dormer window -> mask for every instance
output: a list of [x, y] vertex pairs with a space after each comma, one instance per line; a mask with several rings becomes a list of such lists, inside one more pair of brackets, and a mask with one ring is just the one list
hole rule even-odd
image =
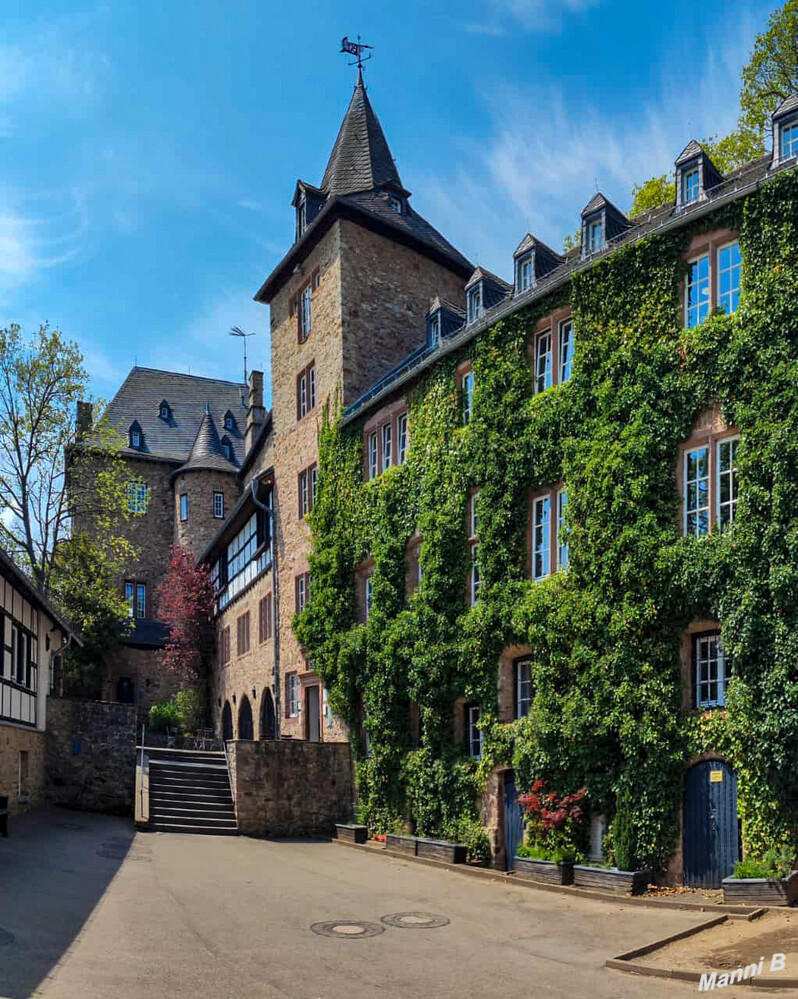
[[533, 262], [531, 253], [516, 260], [516, 292], [522, 292], [532, 287], [533, 283]]
[[143, 448], [144, 440], [144, 436], [141, 427], [136, 420], [129, 428], [129, 446], [133, 449], [140, 450]]
[[438, 346], [440, 342], [440, 323], [441, 325], [440, 313], [436, 313], [428, 318], [427, 325], [427, 332], [428, 346], [433, 348]]
[[224, 418], [224, 429], [230, 431], [235, 431], [237, 426], [235, 418], [230, 410], [228, 410]]
[[160, 404], [159, 411], [159, 415], [161, 419], [165, 421], [169, 421], [172, 415], [170, 406], [166, 400], [163, 400]]
[[585, 250], [586, 254], [592, 254], [598, 252], [603, 248], [604, 242], [604, 228], [602, 220], [599, 218], [586, 223], [585, 231], [586, 235]]
[[686, 204], [698, 200], [700, 189], [700, 180], [699, 169], [697, 165], [682, 173], [682, 203]]
[[478, 283], [468, 291], [467, 300], [467, 318], [469, 323], [474, 321], [480, 317], [483, 311], [482, 294], [482, 284]]
[[783, 123], [780, 128], [780, 160], [785, 160], [798, 157], [798, 115], [790, 120]]
[[786, 98], [776, 110], [772, 117], [773, 141], [773, 157], [772, 166], [776, 167], [782, 162], [798, 157], [798, 95], [794, 94]]
[[297, 210], [297, 225], [298, 235], [301, 236], [307, 230], [307, 201], [303, 198], [299, 204]]
[[228, 437], [225, 436], [222, 440], [221, 443], [223, 451], [225, 457], [227, 461], [232, 461], [233, 456], [233, 452], [232, 445]]
[[393, 195], [388, 195], [388, 204], [392, 211], [398, 214], [402, 214], [403, 210], [403, 204], [402, 200], [398, 197]]

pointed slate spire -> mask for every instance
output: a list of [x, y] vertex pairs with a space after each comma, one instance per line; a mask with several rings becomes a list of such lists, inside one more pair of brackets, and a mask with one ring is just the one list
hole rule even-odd
[[344, 195], [389, 185], [404, 191], [384, 133], [367, 95], [360, 70], [355, 89], [329, 159], [320, 188], [328, 195]]
[[221, 440], [211, 413], [210, 401], [208, 402], [193, 445], [187, 461], [181, 468], [181, 470], [192, 468], [216, 468], [232, 472], [234, 466], [225, 456]]

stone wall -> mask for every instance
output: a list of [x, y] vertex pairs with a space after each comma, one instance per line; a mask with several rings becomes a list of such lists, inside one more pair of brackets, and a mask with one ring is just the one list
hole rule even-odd
[[[176, 475], [173, 482], [174, 496], [174, 508], [175, 542], [190, 551], [196, 559], [203, 553], [223, 524], [237, 501], [240, 494], [235, 473], [208, 469], [193, 469]], [[214, 492], [221, 492], [224, 496], [224, 518], [214, 518]], [[180, 521], [180, 496], [184, 492], [187, 496], [187, 521]]]
[[[41, 803], [44, 797], [45, 783], [45, 732], [8, 723], [0, 722], [0, 795], [9, 797], [9, 807], [11, 814], [17, 814]], [[22, 757], [23, 752], [27, 754], [26, 758]]]
[[228, 743], [231, 781], [240, 834], [252, 836], [310, 836], [332, 834], [336, 822], [352, 821], [355, 795], [354, 771], [350, 747], [347, 743], [314, 743], [294, 741], [278, 741], [258, 742], [238, 741]]
[[116, 814], [132, 814], [135, 773], [136, 733], [136, 710], [134, 705], [73, 699], [49, 699], [48, 706], [46, 763], [46, 798], [53, 803], [86, 810]]
[[134, 692], [134, 704], [138, 717], [138, 724], [148, 721], [149, 711], [154, 703], [169, 700], [183, 685], [177, 675], [162, 669], [159, 660], [160, 650], [125, 646], [121, 646], [108, 655], [105, 665], [106, 667], [102, 682], [102, 700], [107, 701], [115, 701], [117, 696], [117, 684], [121, 678], [126, 677], [132, 679]]

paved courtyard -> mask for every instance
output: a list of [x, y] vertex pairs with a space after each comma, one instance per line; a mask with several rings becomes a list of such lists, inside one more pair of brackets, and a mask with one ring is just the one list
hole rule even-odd
[[[486, 997], [687, 997], [695, 986], [629, 977], [603, 968], [606, 957], [707, 918], [699, 914], [586, 901], [482, 880], [402, 861], [367, 855], [332, 843], [134, 833], [130, 821], [46, 808], [15, 821], [10, 840], [0, 840], [0, 926], [15, 938], [0, 948], [0, 996], [4, 999], [148, 999], [160, 995], [175, 999], [423, 999]], [[442, 914], [450, 923], [435, 929], [389, 927], [369, 938], [331, 938], [311, 932], [311, 923], [356, 919], [379, 924], [382, 916], [402, 911]]]

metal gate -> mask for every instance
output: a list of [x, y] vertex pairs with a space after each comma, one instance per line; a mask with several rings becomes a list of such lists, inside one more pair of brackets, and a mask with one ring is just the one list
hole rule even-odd
[[684, 797], [684, 833], [683, 850], [685, 883], [694, 887], [719, 888], [723, 878], [730, 876], [740, 855], [739, 825], [737, 811], [737, 793], [736, 774], [726, 762], [711, 760], [695, 764], [687, 773]]
[[508, 871], [514, 870], [514, 858], [523, 839], [524, 830], [522, 809], [517, 800], [518, 795], [513, 773], [508, 773], [505, 778], [504, 791], [505, 817], [505, 832], [506, 866]]

